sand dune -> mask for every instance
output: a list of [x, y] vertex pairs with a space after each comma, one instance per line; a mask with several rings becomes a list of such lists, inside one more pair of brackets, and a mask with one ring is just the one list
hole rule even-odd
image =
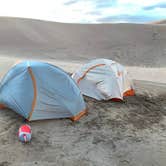
[[11, 110], [0, 110], [0, 165], [5, 166], [32, 166], [36, 165], [45, 166], [62, 166], [111, 166], [150, 166], [154, 165], [165, 166], [166, 160], [165, 156], [166, 152], [166, 88], [166, 25], [148, 24], [96, 24], [90, 25], [82, 24], [67, 24], [26, 19], [1, 17], [0, 20], [0, 78], [18, 61], [28, 59], [35, 59], [49, 62], [61, 67], [68, 72], [72, 72], [88, 60], [96, 58], [109, 58], [125, 65], [134, 81], [137, 96], [125, 98], [124, 102], [116, 103], [110, 101], [104, 102], [98, 102], [92, 99], [85, 97], [89, 110], [89, 114], [78, 122], [74, 123], [67, 119], [33, 122], [29, 123], [32, 128], [33, 135], [31, 144], [24, 145], [18, 142], [16, 133], [19, 126], [23, 123], [23, 119]]
[[166, 19], [162, 20], [156, 21], [155, 22], [151, 22], [151, 24], [166, 24]]
[[68, 60], [68, 58], [75, 60], [85, 60], [98, 57], [103, 57], [108, 58], [119, 61], [123, 64], [131, 66], [136, 66], [165, 67], [166, 61], [166, 29], [164, 25], [124, 24], [110, 24], [90, 25], [68, 24], [50, 22], [33, 20], [28, 19], [8, 18], [0, 18], [0, 53], [2, 54], [19, 56], [22, 57], [47, 58]]
[[[9, 57], [10, 61], [8, 64], [13, 64], [18, 60], [29, 59], [46, 60], [63, 67], [68, 61], [73, 62], [71, 73], [79, 66], [76, 64], [82, 64], [91, 59], [98, 58], [107, 58], [118, 61], [118, 62], [127, 66], [130, 73], [133, 79], [152, 81], [166, 83], [166, 25], [131, 24], [94, 24], [90, 25], [82, 24], [68, 24], [26, 19], [14, 18], [0, 17], [0, 64], [3, 65], [3, 60]], [[5, 64], [0, 71], [0, 78], [11, 67]], [[148, 70], [144, 69], [148, 66]], [[135, 73], [137, 71], [137, 76]]]

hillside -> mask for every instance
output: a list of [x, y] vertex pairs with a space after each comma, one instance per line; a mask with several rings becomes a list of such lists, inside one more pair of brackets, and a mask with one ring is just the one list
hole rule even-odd
[[152, 22], [152, 24], [166, 24], [166, 19], [162, 20], [160, 20], [158, 21]]
[[114, 60], [119, 61], [123, 64], [131, 66], [157, 66], [161, 67], [165, 66], [166, 62], [166, 27], [163, 25], [131, 24], [69, 24], [43, 21], [28, 19], [0, 17], [0, 55], [9, 55], [21, 57], [29, 57], [36, 58], [40, 55], [40, 58], [48, 58], [55, 59], [55, 53], [56, 55], [56, 59], [62, 59], [64, 60], [68, 58], [75, 60], [81, 59], [83, 60], [90, 59], [98, 57], [102, 57], [109, 58]]

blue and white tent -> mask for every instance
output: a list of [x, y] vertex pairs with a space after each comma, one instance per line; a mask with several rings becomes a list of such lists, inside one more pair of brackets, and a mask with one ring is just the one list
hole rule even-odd
[[75, 83], [69, 75], [61, 69], [57, 67], [47, 63], [32, 61], [26, 61], [21, 63], [20, 63], [15, 66], [9, 70], [9, 72], [5, 75], [0, 84], [0, 107], [6, 107], [11, 109], [30, 121], [33, 120], [47, 119], [62, 118], [70, 118], [73, 120], [77, 120], [83, 115], [87, 112], [85, 103], [79, 89]]

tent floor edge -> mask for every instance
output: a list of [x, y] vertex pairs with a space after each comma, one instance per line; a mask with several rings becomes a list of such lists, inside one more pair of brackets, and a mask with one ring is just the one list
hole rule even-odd
[[5, 105], [0, 103], [0, 109], [4, 109], [5, 107]]
[[78, 121], [80, 118], [88, 113], [88, 109], [87, 108], [85, 109], [75, 116], [71, 117], [70, 119], [73, 121]]
[[123, 97], [130, 96], [134, 96], [135, 94], [135, 93], [134, 89], [129, 89], [131, 90], [127, 90], [127, 91], [123, 93]]

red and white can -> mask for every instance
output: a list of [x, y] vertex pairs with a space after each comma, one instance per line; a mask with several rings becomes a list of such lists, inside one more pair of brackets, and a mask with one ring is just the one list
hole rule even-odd
[[31, 131], [31, 127], [29, 125], [25, 124], [26, 125], [23, 125], [19, 128], [18, 135], [20, 141], [25, 143], [30, 141], [31, 140], [31, 136], [32, 132]]

